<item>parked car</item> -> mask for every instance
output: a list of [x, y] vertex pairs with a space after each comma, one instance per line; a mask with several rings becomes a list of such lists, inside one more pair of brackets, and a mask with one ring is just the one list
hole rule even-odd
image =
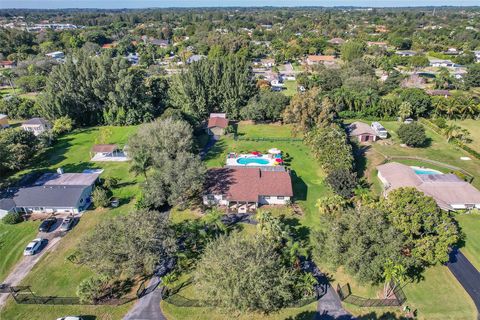
[[36, 254], [40, 250], [43, 243], [44, 239], [40, 238], [37, 238], [35, 239], [29, 243], [28, 244], [24, 250], [24, 254], [25, 256], [32, 255]]
[[404, 123], [407, 124], [413, 123], [415, 121], [411, 118], [408, 118], [404, 120]]
[[73, 226], [74, 222], [74, 218], [72, 217], [68, 217], [64, 219], [60, 227], [60, 231], [69, 231]]
[[57, 320], [81, 320], [83, 319], [79, 316], [67, 316], [65, 317], [57, 318]]
[[49, 232], [52, 226], [56, 223], [57, 219], [58, 218], [53, 217], [49, 217], [43, 221], [39, 227], [39, 232]]

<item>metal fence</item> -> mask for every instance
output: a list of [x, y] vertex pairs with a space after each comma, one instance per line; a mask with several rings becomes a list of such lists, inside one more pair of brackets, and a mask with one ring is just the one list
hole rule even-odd
[[392, 293], [395, 298], [385, 299], [375, 299], [365, 298], [351, 294], [351, 289], [349, 283], [343, 286], [337, 285], [337, 292], [339, 296], [342, 301], [348, 303], [361, 307], [379, 307], [396, 306], [400, 306], [406, 301], [406, 297], [403, 291], [400, 286], [396, 286]]
[[258, 141], [277, 142], [301, 142], [305, 140], [302, 138], [293, 138], [283, 137], [285, 138], [280, 137], [276, 138], [272, 137], [243, 137], [236, 135], [234, 135], [234, 140], [243, 141]]

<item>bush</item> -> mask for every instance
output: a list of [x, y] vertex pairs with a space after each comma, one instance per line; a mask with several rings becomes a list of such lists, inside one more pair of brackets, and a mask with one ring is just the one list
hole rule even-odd
[[110, 280], [107, 276], [103, 275], [95, 275], [83, 280], [78, 286], [77, 291], [77, 295], [82, 303], [95, 303], [105, 297], [110, 290]]
[[73, 128], [73, 122], [69, 117], [65, 116], [59, 118], [54, 121], [54, 124], [52, 130], [54, 134], [59, 135], [61, 134], [70, 132]]
[[447, 125], [446, 120], [443, 118], [434, 118], [436, 119], [432, 119], [431, 122], [437, 126], [439, 128], [444, 129]]
[[353, 191], [357, 184], [357, 180], [356, 173], [352, 172], [347, 169], [336, 169], [329, 173], [326, 178], [327, 183], [335, 194], [347, 199], [352, 197], [354, 192]]
[[416, 122], [408, 124], [401, 124], [397, 132], [402, 142], [408, 146], [415, 147], [421, 147], [425, 145], [427, 141], [427, 136], [426, 136], [424, 127], [420, 124]]
[[92, 197], [95, 207], [101, 207], [105, 208], [109, 206], [110, 203], [108, 194], [107, 190], [104, 189], [100, 187], [96, 187], [92, 194]]
[[16, 212], [11, 212], [2, 218], [3, 223], [13, 225], [11, 224], [16, 224], [22, 222], [23, 220], [20, 214]]

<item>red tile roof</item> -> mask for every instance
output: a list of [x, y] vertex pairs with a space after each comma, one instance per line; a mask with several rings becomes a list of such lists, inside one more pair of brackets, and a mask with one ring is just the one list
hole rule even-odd
[[97, 144], [92, 147], [92, 152], [97, 153], [111, 153], [118, 149], [117, 145], [113, 144]]
[[218, 127], [222, 128], [226, 128], [228, 125], [228, 119], [220, 117], [210, 117], [208, 123], [208, 128]]
[[209, 194], [218, 194], [225, 195], [228, 201], [240, 201], [259, 202], [259, 196], [280, 196], [293, 197], [293, 192], [291, 178], [289, 173], [285, 171], [263, 171], [258, 168], [239, 167], [237, 168], [226, 167], [224, 168], [210, 169], [207, 173], [207, 181], [206, 192]]

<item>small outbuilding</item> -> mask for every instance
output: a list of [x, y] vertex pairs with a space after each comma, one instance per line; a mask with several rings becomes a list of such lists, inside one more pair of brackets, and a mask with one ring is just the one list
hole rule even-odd
[[8, 128], [9, 127], [8, 116], [4, 114], [0, 114], [0, 129]]
[[351, 123], [348, 127], [348, 133], [350, 137], [357, 137], [359, 142], [362, 143], [368, 142], [372, 141], [373, 142], [377, 140], [377, 135], [375, 131], [367, 124], [359, 121]]
[[115, 144], [97, 144], [92, 147], [91, 152], [91, 161], [127, 161], [128, 159], [126, 155], [124, 150], [119, 149], [119, 147]]
[[22, 124], [22, 128], [23, 130], [33, 132], [34, 135], [37, 136], [46, 131], [50, 129], [51, 129], [51, 127], [50, 123], [46, 120], [42, 118], [33, 118], [29, 120], [28, 120]]
[[207, 132], [209, 135], [218, 136], [223, 135], [225, 134], [225, 130], [227, 127], [229, 123], [225, 113], [212, 113], [209, 118], [207, 126]]

